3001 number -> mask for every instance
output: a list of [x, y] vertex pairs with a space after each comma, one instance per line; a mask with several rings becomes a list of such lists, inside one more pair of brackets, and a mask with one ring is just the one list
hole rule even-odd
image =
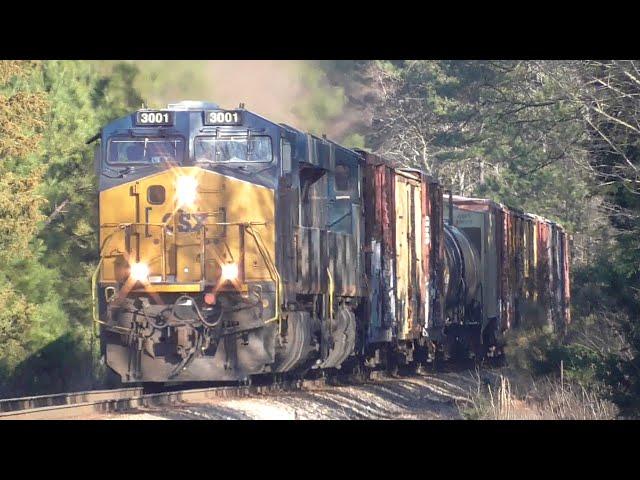
[[144, 124], [156, 124], [169, 123], [170, 117], [167, 112], [142, 112], [139, 116], [139, 123]]
[[208, 123], [213, 124], [228, 124], [239, 123], [239, 116], [238, 112], [228, 112], [221, 111], [217, 112], [209, 112], [208, 117]]

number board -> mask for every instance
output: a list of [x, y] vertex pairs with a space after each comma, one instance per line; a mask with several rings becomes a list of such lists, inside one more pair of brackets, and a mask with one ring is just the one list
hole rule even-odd
[[174, 111], [144, 111], [142, 112], [136, 112], [135, 121], [136, 125], [145, 126], [170, 126], [174, 124]]
[[204, 125], [240, 125], [243, 123], [242, 112], [240, 111], [216, 110], [211, 110], [207, 111], [204, 111]]

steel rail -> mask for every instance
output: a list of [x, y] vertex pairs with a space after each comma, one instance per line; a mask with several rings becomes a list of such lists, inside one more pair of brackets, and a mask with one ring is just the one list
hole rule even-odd
[[75, 392], [5, 399], [0, 399], [0, 416], [14, 412], [32, 409], [74, 405], [82, 403], [101, 401], [115, 399], [132, 398], [142, 396], [144, 392], [142, 387], [129, 387], [127, 388]]
[[[123, 413], [142, 408], [150, 408], [181, 403], [195, 403], [218, 398], [237, 398], [286, 392], [319, 390], [334, 385], [331, 381], [332, 377], [322, 377], [317, 379], [310, 379], [286, 381], [261, 385], [249, 385], [223, 386], [145, 394], [142, 387], [132, 387], [119, 389], [76, 392], [8, 399], [0, 399], [0, 420], [73, 419], [94, 416], [98, 414]], [[356, 384], [369, 381], [375, 382], [387, 378], [397, 378], [397, 374], [390, 376], [384, 370], [370, 370], [364, 380], [356, 380]], [[446, 369], [440, 367], [429, 373], [455, 371], [469, 369], [472, 365], [462, 364], [447, 365]], [[400, 377], [407, 375], [423, 377], [426, 372], [403, 372]], [[489, 367], [500, 366], [489, 361]], [[348, 383], [354, 382], [353, 377]], [[336, 385], [344, 384], [340, 382]]]
[[[70, 419], [87, 417], [96, 414], [121, 413], [137, 409], [171, 405], [178, 403], [186, 403], [204, 401], [215, 398], [224, 398], [243, 397], [289, 391], [310, 390], [327, 385], [323, 379], [317, 380], [307, 380], [261, 385], [216, 387], [163, 392], [150, 394], [142, 394], [142, 388], [94, 391], [71, 393], [38, 397], [30, 397], [2, 400], [8, 406], [14, 406], [9, 410], [0, 412], [0, 420]], [[54, 399], [60, 403], [56, 404], [48, 403]], [[72, 400], [78, 400], [75, 404]], [[34, 399], [43, 399], [38, 401]]]

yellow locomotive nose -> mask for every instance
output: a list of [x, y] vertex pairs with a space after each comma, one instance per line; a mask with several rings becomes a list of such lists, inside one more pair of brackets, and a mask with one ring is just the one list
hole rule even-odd
[[176, 195], [178, 203], [178, 206], [190, 206], [194, 204], [196, 199], [198, 183], [195, 177], [187, 175], [177, 176], [176, 183]]

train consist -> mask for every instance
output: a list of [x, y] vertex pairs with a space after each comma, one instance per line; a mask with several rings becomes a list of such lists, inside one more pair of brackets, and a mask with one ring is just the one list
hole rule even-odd
[[353, 368], [386, 368], [450, 357], [499, 355], [506, 330], [527, 322], [542, 322], [561, 329], [569, 322], [569, 252], [567, 235], [560, 225], [488, 200], [452, 196], [435, 180], [421, 171], [399, 167], [369, 152], [347, 149], [331, 141], [268, 120], [243, 108], [228, 111], [203, 102], [183, 102], [159, 111], [144, 109], [110, 123], [100, 132], [95, 165], [99, 180], [100, 262], [94, 276], [94, 315], [106, 364], [126, 382], [244, 381], [255, 375], [270, 374], [305, 375], [307, 371]]

